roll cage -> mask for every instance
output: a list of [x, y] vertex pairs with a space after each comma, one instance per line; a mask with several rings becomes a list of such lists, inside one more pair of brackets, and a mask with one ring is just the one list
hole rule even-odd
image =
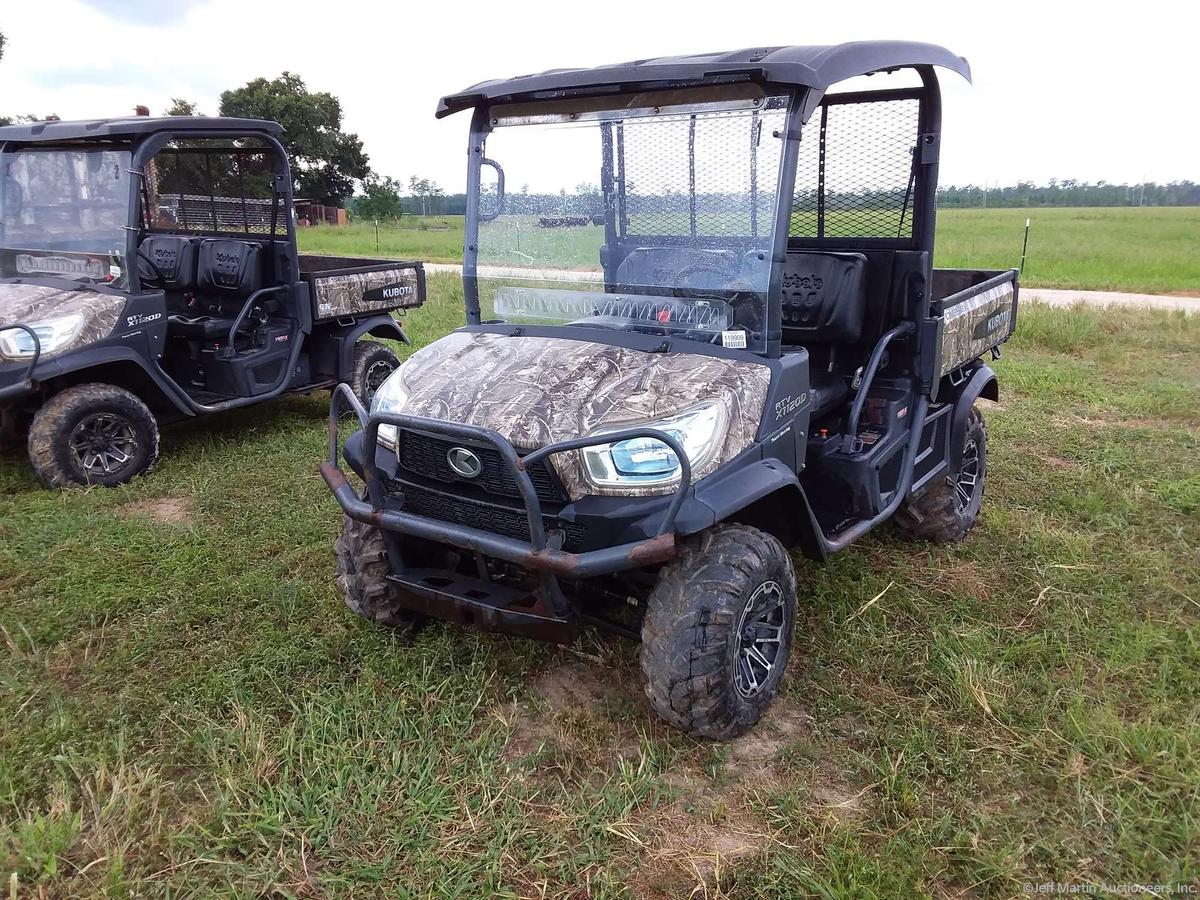
[[[486, 139], [498, 122], [493, 110], [518, 104], [527, 114], [568, 109], [572, 103], [620, 108], [631, 96], [721, 86], [753, 85], [767, 95], [788, 97], [787, 119], [781, 134], [780, 193], [793, 201], [776, 207], [763, 348], [767, 357], [779, 357], [790, 341], [784, 313], [785, 288], [814, 278], [813, 273], [788, 267], [799, 251], [862, 253], [865, 258], [866, 324], [858, 338], [868, 349], [897, 318], [919, 321], [929, 316], [941, 115], [940, 93], [934, 66], [945, 67], [970, 79], [967, 61], [938, 46], [907, 42], [861, 42], [828, 47], [783, 47], [735, 51], [731, 53], [646, 60], [595, 69], [559, 70], [519, 78], [481, 83], [439, 101], [438, 117], [471, 108], [463, 277], [468, 325], [482, 323], [479, 288], [481, 203], [487, 203], [480, 173], [494, 163], [485, 156]], [[621, 243], [628, 224], [621, 219], [624, 203], [604, 203], [605, 244], [601, 254], [606, 292], [617, 290], [613, 259], [628, 251]], [[853, 77], [905, 69], [917, 72], [918, 87], [829, 94], [832, 85]], [[606, 193], [623, 191], [619, 141], [605, 139], [604, 162], [597, 173]], [[839, 186], [837, 174], [844, 158], [876, 172]], [[876, 139], [879, 156], [853, 158], [864, 137]], [[893, 182], [880, 191], [880, 161], [885, 153]], [[905, 111], [904, 121], [882, 115], [884, 109]]]
[[[173, 231], [148, 226], [144, 174], [151, 160], [175, 141], [233, 141], [251, 138], [261, 143], [275, 159], [275, 174], [272, 187], [276, 198], [274, 205], [285, 210], [272, 225], [270, 240], [279, 250], [271, 255], [278, 280], [286, 284], [296, 283], [299, 276], [292, 215], [292, 185], [286, 152], [278, 138], [283, 129], [277, 122], [251, 119], [197, 117], [136, 118], [63, 122], [52, 121], [0, 128], [0, 153], [20, 149], [52, 149], [87, 150], [99, 147], [128, 150], [131, 154], [129, 191], [125, 229], [125, 258], [130, 261], [128, 291], [134, 295], [144, 289], [137, 264], [139, 243], [146, 234]], [[240, 232], [217, 229], [222, 235], [239, 236]], [[282, 226], [283, 231], [276, 234], [276, 225]], [[236, 149], [230, 148], [224, 152], [237, 153]]]

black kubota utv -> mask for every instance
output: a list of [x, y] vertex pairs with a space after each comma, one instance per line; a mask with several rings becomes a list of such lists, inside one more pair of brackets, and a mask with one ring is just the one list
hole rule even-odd
[[791, 548], [820, 561], [891, 517], [912, 538], [946, 541], [964, 538], [979, 516], [986, 473], [986, 431], [975, 400], [997, 397], [996, 376], [980, 357], [997, 352], [1016, 324], [1017, 272], [932, 269], [940, 117], [935, 65], [969, 76], [967, 62], [940, 47], [872, 41], [839, 46], [766, 48], [545, 74], [481, 84], [441, 100], [438, 116], [471, 109], [464, 272], [467, 325], [415, 354], [379, 389], [368, 411], [344, 391], [335, 393], [331, 424], [344, 404], [355, 407], [363, 428], [345, 441], [344, 458], [366, 484], [360, 494], [339, 470], [336, 426], [323, 474], [347, 517], [337, 548], [340, 581], [352, 609], [381, 623], [407, 627], [428, 616], [560, 642], [572, 641], [586, 622], [640, 639], [647, 697], [664, 720], [697, 735], [726, 739], [754, 725], [777, 691], [789, 653], [798, 597]]
[[365, 403], [399, 363], [392, 350], [364, 335], [406, 340], [390, 311], [424, 302], [424, 275], [420, 263], [298, 255], [296, 247], [290, 168], [274, 122], [228, 118], [140, 118], [37, 124], [0, 128], [0, 440], [26, 436], [33, 469], [46, 486], [123, 483], [153, 465], [158, 452], [158, 420], [207, 414], [272, 399], [281, 394], [348, 384]]

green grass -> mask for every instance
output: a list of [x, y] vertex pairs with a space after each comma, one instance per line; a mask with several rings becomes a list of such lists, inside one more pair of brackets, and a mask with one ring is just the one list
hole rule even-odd
[[[1026, 286], [1200, 295], [1200, 207], [1177, 208], [1123, 208], [949, 209], [939, 211], [936, 265], [945, 267], [1006, 268], [1019, 265], [1025, 217], [1032, 218], [1030, 249], [1022, 281]], [[450, 263], [462, 262], [462, 217], [438, 217], [425, 221], [418, 217], [404, 220], [402, 226], [381, 226], [377, 250], [374, 225], [354, 225], [344, 228], [317, 227], [301, 231], [301, 244], [307, 252], [368, 256], [375, 254]], [[591, 226], [572, 229], [539, 229], [532, 225], [506, 237], [510, 249], [499, 262], [521, 263], [518, 251], [535, 253], [548, 242], [565, 246], [557, 257], [576, 265], [596, 265], [603, 230]]]
[[[1029, 305], [1001, 362], [1002, 405], [988, 408], [991, 470], [983, 520], [967, 542], [947, 548], [908, 544], [886, 527], [822, 567], [801, 562], [802, 608], [790, 674], [772, 715], [751, 737], [723, 746], [693, 741], [658, 724], [641, 697], [633, 646], [588, 632], [576, 652], [437, 624], [409, 644], [349, 614], [339, 599], [330, 549], [341, 519], [315, 468], [323, 452], [326, 397], [298, 398], [164, 430], [160, 466], [125, 488], [57, 493], [38, 490], [20, 453], [0, 456], [0, 860], [19, 896], [229, 896], [660, 897], [790, 897], [1016, 896], [1026, 881], [1195, 882], [1200, 876], [1200, 720], [1200, 318], [1153, 311], [1055, 310]], [[452, 278], [431, 278], [433, 300], [407, 321], [418, 344], [460, 322], [461, 293]], [[172, 499], [177, 524], [159, 520]]]

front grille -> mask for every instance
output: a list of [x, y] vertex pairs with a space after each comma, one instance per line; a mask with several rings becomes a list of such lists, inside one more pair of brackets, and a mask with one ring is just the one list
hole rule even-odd
[[[524, 510], [465, 498], [428, 489], [407, 483], [394, 483], [388, 486], [402, 493], [404, 498], [403, 509], [414, 514], [444, 521], [467, 525], [491, 532], [526, 541], [530, 540], [527, 515]], [[580, 525], [561, 521], [555, 517], [543, 515], [543, 522], [547, 535], [556, 530], [564, 531], [565, 536], [564, 549], [571, 549], [581, 544], [586, 530]]]
[[[405, 429], [399, 435], [397, 456], [400, 467], [412, 474], [442, 482], [468, 485], [487, 493], [519, 499], [521, 495], [515, 477], [497, 450], [493, 447], [465, 442], [447, 440], [417, 431]], [[541, 460], [526, 470], [532, 481], [540, 501], [556, 504], [566, 503], [568, 499], [559, 480], [545, 460]], [[453, 447], [468, 446], [479, 458], [483, 468], [480, 475], [472, 479], [463, 479], [450, 468], [446, 455]]]

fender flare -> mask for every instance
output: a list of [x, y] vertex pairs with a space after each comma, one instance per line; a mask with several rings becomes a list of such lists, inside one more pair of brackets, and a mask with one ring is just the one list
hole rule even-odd
[[784, 543], [798, 547], [806, 558], [822, 561], [828, 558], [828, 551], [821, 537], [821, 529], [804, 489], [795, 472], [779, 459], [766, 458], [735, 469], [714, 484], [707, 479], [698, 487], [696, 498], [712, 509], [714, 521], [719, 522], [727, 519], [755, 524], [757, 518], [764, 517], [765, 530], [778, 534], [782, 524], [790, 537]]
[[957, 472], [966, 438], [967, 425], [970, 412], [976, 400], [982, 397], [994, 401], [999, 401], [998, 379], [993, 369], [985, 364], [981, 364], [962, 387], [953, 401], [954, 409], [952, 420], [949, 453], [950, 472]]
[[190, 417], [196, 413], [180, 395], [178, 387], [160, 371], [157, 366], [148, 365], [145, 356], [123, 345], [89, 348], [41, 363], [34, 374], [34, 382], [41, 382], [85, 372], [89, 369], [114, 363], [131, 364], [140, 370], [161, 394], [162, 398], [179, 412]]
[[388, 315], [378, 315], [362, 320], [348, 327], [340, 333], [341, 345], [339, 356], [339, 381], [349, 378], [353, 365], [354, 345], [363, 336], [369, 334], [373, 336], [394, 339], [406, 344], [412, 344], [397, 320]]

